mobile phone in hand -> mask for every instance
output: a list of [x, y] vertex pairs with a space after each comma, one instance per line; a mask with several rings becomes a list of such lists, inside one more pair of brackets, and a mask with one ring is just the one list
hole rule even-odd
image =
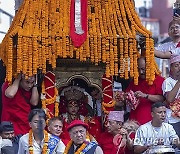
[[180, 16], [180, 9], [178, 7], [177, 9], [173, 9], [173, 16], [178, 17]]

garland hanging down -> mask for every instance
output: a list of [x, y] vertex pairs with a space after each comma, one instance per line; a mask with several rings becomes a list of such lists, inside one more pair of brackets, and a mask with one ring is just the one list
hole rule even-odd
[[[49, 150], [48, 147], [48, 138], [49, 140], [48, 136], [48, 132], [44, 130], [44, 144], [42, 149], [42, 153], [45, 154], [47, 154]], [[29, 132], [29, 140], [28, 138], [29, 146], [29, 154], [33, 154], [33, 133], [31, 129]]]
[[[68, 154], [69, 151], [73, 143], [73, 142], [74, 141], [70, 140], [65, 149], [64, 154]], [[80, 154], [82, 151], [87, 145], [86, 143], [83, 143], [80, 147], [74, 154]]]
[[[63, 58], [75, 58], [85, 62], [88, 58], [97, 65], [102, 62], [106, 64], [106, 76], [109, 77], [114, 75], [126, 78], [133, 77], [136, 85], [138, 84], [138, 80], [137, 59], [139, 55], [137, 48], [136, 33], [143, 35], [146, 39], [146, 78], [150, 85], [152, 84], [155, 78], [155, 74], [158, 74], [158, 70], [154, 60], [154, 45], [153, 40], [151, 37], [151, 33], [143, 27], [134, 7], [132, 0], [87, 0], [87, 3], [81, 3], [81, 0], [72, 0], [76, 3], [74, 12], [75, 12], [78, 18], [73, 19], [75, 23], [74, 28], [79, 37], [86, 34], [84, 42], [81, 42], [82, 45], [74, 45], [74, 42], [70, 36], [70, 26], [71, 21], [70, 14], [72, 13], [71, 6], [71, 0], [50, 0], [24, 0], [16, 15], [8, 32], [2, 42], [0, 49], [0, 55], [6, 66], [7, 71], [6, 80], [12, 83], [12, 78], [21, 72], [27, 76], [30, 76], [37, 73], [37, 69], [41, 69], [44, 74], [46, 71], [46, 61], [54, 68], [56, 67], [56, 60], [58, 57]], [[87, 19], [82, 17], [82, 13], [84, 8], [87, 8]], [[83, 18], [87, 20], [87, 27], [83, 28], [84, 22], [82, 22]], [[87, 7], [81, 7], [85, 5]]]

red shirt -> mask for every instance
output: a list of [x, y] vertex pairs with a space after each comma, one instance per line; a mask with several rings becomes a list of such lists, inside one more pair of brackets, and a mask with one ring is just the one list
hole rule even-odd
[[[117, 153], [118, 147], [115, 146], [113, 142], [113, 140], [114, 136], [111, 134], [107, 132], [105, 132], [101, 134], [99, 138], [98, 142], [103, 151], [104, 154], [117, 154]], [[125, 154], [124, 148], [120, 148], [119, 152], [118, 153], [119, 154]]]
[[13, 98], [9, 98], [5, 96], [5, 91], [7, 88], [9, 83], [5, 82], [2, 87], [2, 106], [3, 104], [2, 112], [2, 116], [1, 120], [4, 121], [9, 121], [13, 123], [15, 135], [22, 134], [27, 134], [30, 128], [28, 120], [28, 116], [31, 109], [30, 105], [28, 101], [29, 100], [30, 100], [31, 95], [31, 91], [26, 91], [23, 89], [19, 87], [19, 88], [16, 94]]
[[89, 134], [91, 134], [96, 140], [98, 138], [102, 131], [101, 126], [101, 119], [100, 118], [102, 117], [93, 117], [92, 119], [88, 121], [89, 129], [88, 130]]
[[69, 132], [67, 130], [68, 124], [69, 126], [68, 121], [67, 123], [64, 119], [63, 122], [63, 127], [62, 132], [60, 136], [60, 137], [62, 140], [66, 140], [67, 144], [71, 139], [70, 138]]
[[[160, 76], [156, 76], [155, 81], [154, 79], [153, 85], [148, 85], [148, 83], [144, 80], [139, 78], [139, 82], [138, 85], [134, 85], [134, 81], [131, 81], [131, 82], [126, 90], [126, 91], [130, 91], [131, 90], [135, 92], [138, 91], [140, 91], [146, 94], [157, 95], [163, 95], [162, 88], [162, 84], [164, 80], [165, 79]], [[140, 125], [144, 124], [149, 121], [152, 120], [151, 113], [151, 106], [153, 102], [149, 100], [144, 98], [140, 98], [140, 102], [136, 109], [135, 110], [131, 110], [130, 115], [130, 119], [136, 120]]]

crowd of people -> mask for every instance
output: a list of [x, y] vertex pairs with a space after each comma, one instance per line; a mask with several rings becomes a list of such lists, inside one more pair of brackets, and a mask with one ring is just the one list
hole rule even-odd
[[[168, 58], [170, 67], [170, 76], [165, 79], [159, 75], [156, 75], [153, 84], [150, 86], [146, 80], [146, 61], [145, 57], [139, 57], [138, 62], [139, 79], [137, 86], [132, 79], [124, 92], [120, 92], [121, 97], [114, 98], [116, 103], [113, 111], [110, 111], [106, 119], [102, 120], [104, 114], [102, 110], [102, 103], [103, 99], [100, 90], [96, 88], [92, 88], [89, 92], [88, 97], [91, 97], [91, 103], [88, 102], [86, 105], [80, 104], [77, 95], [65, 96], [66, 101], [65, 106], [65, 112], [59, 112], [59, 116], [47, 119], [46, 111], [37, 106], [39, 102], [40, 95], [38, 90], [37, 79], [33, 76], [27, 78], [20, 73], [10, 86], [6, 81], [2, 87], [2, 111], [0, 129], [0, 145], [1, 153], [8, 154], [46, 154], [81, 154], [118, 154], [149, 153], [156, 146], [172, 146], [176, 153], [180, 153], [180, 106], [180, 30], [180, 18], [172, 20], [169, 24], [168, 33], [172, 41], [155, 48], [155, 56], [161, 58]], [[134, 101], [138, 102], [134, 108], [126, 104], [126, 96], [130, 93], [134, 96]], [[81, 88], [71, 87], [67, 89], [77, 91]], [[80, 93], [88, 94], [83, 89]], [[63, 93], [66, 93], [65, 88]]]

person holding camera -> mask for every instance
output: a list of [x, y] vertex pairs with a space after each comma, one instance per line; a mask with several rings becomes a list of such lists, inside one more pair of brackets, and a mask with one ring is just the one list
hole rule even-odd
[[172, 55], [180, 55], [180, 47], [179, 49], [180, 45], [180, 20], [177, 19], [180, 19], [180, 17], [177, 17], [173, 19], [169, 24], [168, 33], [170, 37], [173, 40], [169, 42], [163, 44], [158, 47], [156, 47], [154, 52], [155, 56], [159, 58], [165, 59], [167, 58], [168, 60], [171, 56]]

